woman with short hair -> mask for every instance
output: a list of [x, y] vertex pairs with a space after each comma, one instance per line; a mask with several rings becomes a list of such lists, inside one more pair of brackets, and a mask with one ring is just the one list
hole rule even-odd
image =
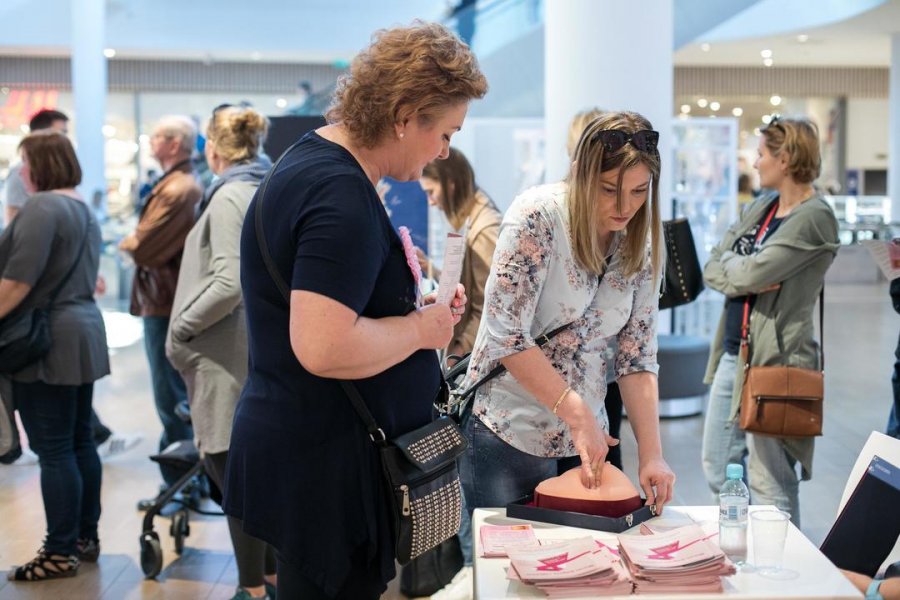
[[[358, 54], [337, 86], [327, 125], [307, 134], [284, 154], [268, 179], [267, 187], [251, 204], [242, 234], [241, 275], [247, 319], [250, 361], [249, 374], [235, 416], [226, 475], [225, 511], [243, 521], [245, 531], [275, 546], [278, 563], [277, 595], [282, 598], [342, 598], [361, 600], [378, 598], [395, 575], [394, 538], [378, 452], [338, 380], [353, 380], [374, 418], [389, 439], [431, 422], [432, 405], [443, 379], [435, 350], [447, 346], [466, 299], [460, 290], [450, 306], [420, 301], [417, 284], [421, 275], [412, 243], [396, 233], [374, 186], [384, 176], [408, 182], [419, 179], [426, 164], [447, 154], [451, 137], [462, 127], [470, 100], [482, 97], [488, 86], [469, 48], [440, 24], [420, 23], [376, 33], [371, 45]], [[278, 274], [291, 290], [289, 302], [283, 298], [262, 257], [259, 243], [265, 243]], [[255, 210], [263, 203], [258, 223]]]
[[739, 221], [728, 230], [720, 243], [711, 252], [703, 274], [707, 286], [725, 294], [725, 305], [712, 346], [705, 381], [711, 385], [702, 443], [702, 467], [715, 499], [725, 482], [727, 464], [747, 461], [752, 503], [773, 505], [790, 513], [792, 521], [800, 527], [798, 463], [803, 481], [811, 478], [814, 438], [790, 438], [745, 434], [737, 423], [745, 364], [740, 352], [745, 305], [749, 307], [750, 366], [787, 365], [812, 369], [820, 368], [813, 313], [827, 271], [839, 249], [838, 224], [831, 207], [813, 185], [821, 169], [818, 130], [810, 120], [774, 118], [761, 133], [756, 164], [762, 188], [773, 190], [748, 205]]
[[12, 568], [7, 575], [11, 581], [29, 581], [76, 576], [81, 561], [95, 562], [99, 555], [98, 521], [100, 514], [101, 466], [93, 439], [91, 423], [93, 382], [110, 373], [104, 322], [93, 297], [99, 266], [101, 232], [94, 216], [75, 189], [81, 182], [82, 172], [70, 140], [62, 133], [44, 129], [26, 136], [19, 145], [23, 161], [21, 176], [30, 197], [11, 226], [0, 235], [0, 320], [12, 319], [28, 310], [46, 307], [55, 289], [61, 284], [48, 315], [52, 345], [46, 355], [11, 375], [13, 397], [33, 451], [38, 455], [41, 472], [41, 489], [47, 523], [47, 535], [35, 558], [21, 566]]

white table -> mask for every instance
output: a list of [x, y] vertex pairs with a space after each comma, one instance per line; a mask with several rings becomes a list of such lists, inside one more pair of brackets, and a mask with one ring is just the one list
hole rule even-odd
[[[784, 580], [774, 580], [752, 572], [740, 572], [723, 580], [724, 596], [743, 599], [821, 599], [842, 600], [859, 599], [863, 597], [837, 569], [794, 525], [790, 524], [784, 552], [784, 567], [792, 578]], [[505, 558], [481, 558], [481, 546], [478, 533], [482, 524], [507, 525], [524, 521], [506, 517], [506, 509], [475, 509], [473, 517], [473, 537], [475, 548], [474, 573], [475, 599], [490, 600], [528, 598], [547, 598], [544, 594], [533, 586], [507, 580], [505, 573], [510, 561]], [[560, 539], [591, 535], [598, 539], [615, 540], [614, 534], [584, 529], [536, 522], [532, 523], [538, 538]], [[667, 507], [662, 518], [669, 519], [687, 516], [698, 522], [718, 520], [718, 510], [716, 506]], [[614, 596], [622, 600], [639, 598], [688, 600], [686, 594], [658, 595], [643, 595], [637, 596]], [[749, 562], [753, 562], [752, 527], [748, 536]], [[720, 594], [691, 595], [691, 600], [695, 598], [719, 598]], [[751, 506], [751, 512], [771, 507]]]

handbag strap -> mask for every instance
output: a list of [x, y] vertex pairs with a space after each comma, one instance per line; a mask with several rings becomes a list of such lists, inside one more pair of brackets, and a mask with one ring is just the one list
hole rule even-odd
[[[750, 301], [753, 295], [749, 294], [745, 297], [741, 330], [741, 347], [745, 354], [745, 362], [749, 364], [750, 351], [749, 342]], [[819, 296], [819, 311], [820, 357], [820, 368], [824, 373], [824, 283]], [[776, 201], [756, 235], [756, 243], [758, 243], [765, 234], [772, 219], [777, 211], [778, 204]]]
[[[300, 141], [288, 148], [275, 163], [266, 175], [257, 193], [254, 217], [258, 245], [268, 273], [286, 302], [290, 307], [290, 291], [286, 282], [275, 266], [270, 254], [264, 231], [262, 220], [262, 209], [268, 184], [273, 174], [282, 161]], [[340, 385], [350, 400], [353, 407], [365, 425], [371, 439], [381, 447], [387, 444], [386, 437], [383, 431], [378, 425], [354, 383], [346, 380], [339, 380]]]
[[81, 259], [89, 236], [91, 219], [88, 207], [82, 202], [78, 200], [73, 200], [77, 203], [82, 206], [85, 213], [85, 230], [81, 240], [78, 252], [74, 260], [63, 279], [57, 284], [48, 297], [47, 310], [50, 310], [56, 299], [56, 298], [73, 274]]

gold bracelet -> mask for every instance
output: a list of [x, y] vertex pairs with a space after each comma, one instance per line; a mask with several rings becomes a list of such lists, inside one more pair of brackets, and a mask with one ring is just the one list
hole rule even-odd
[[553, 408], [553, 414], [557, 414], [558, 409], [566, 397], [572, 390], [571, 386], [566, 387], [555, 404]]

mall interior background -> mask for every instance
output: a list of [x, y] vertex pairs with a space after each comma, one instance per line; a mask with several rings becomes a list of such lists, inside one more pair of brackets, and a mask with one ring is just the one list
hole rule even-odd
[[[480, 0], [460, 3], [453, 0], [305, 0], [301, 1], [171, 0], [5, 0], [0, 6], [0, 181], [4, 181], [31, 114], [42, 108], [57, 108], [69, 114], [72, 139], [102, 162], [93, 166], [103, 184], [83, 191], [103, 218], [105, 248], [101, 266], [110, 290], [102, 300], [112, 345], [127, 355], [140, 340], [140, 329], [126, 315], [130, 266], [116, 250], [120, 238], [135, 227], [134, 203], [141, 185], [159, 169], [149, 154], [149, 133], [157, 119], [173, 112], [195, 116], [202, 125], [217, 104], [246, 101], [268, 116], [320, 115], [336, 80], [375, 29], [420, 18], [444, 22], [469, 37], [492, 87], [486, 99], [472, 105], [464, 129], [453, 142], [470, 157], [480, 184], [503, 209], [520, 190], [557, 176], [561, 153], [551, 104], [558, 101], [548, 83], [559, 75], [561, 61], [547, 45], [563, 5], [601, 19], [605, 11], [618, 19], [617, 47], [598, 41], [568, 59], [575, 80], [597, 80], [607, 91], [575, 98], [577, 108], [641, 109], [642, 97], [627, 105], [620, 99], [659, 73], [640, 65], [655, 64], [672, 79], [663, 102], [665, 118], [654, 123], [666, 140], [666, 216], [689, 216], [701, 259], [739, 213], [738, 176], [746, 173], [755, 189], [757, 181], [753, 168], [760, 129], [775, 115], [809, 115], [819, 126], [824, 164], [818, 186], [826, 191], [840, 222], [842, 247], [826, 281], [840, 307], [860, 311], [847, 323], [889, 342], [857, 350], [878, 352], [882, 370], [865, 371], [868, 378], [882, 378], [867, 392], [884, 395], [866, 414], [870, 424], [889, 406], [889, 357], [896, 335], [896, 316], [889, 312], [885, 280], [859, 241], [893, 237], [900, 208], [900, 0], [731, 0], [723, 3], [700, 0]], [[707, 289], [697, 302], [663, 315], [663, 331], [708, 337], [721, 309], [721, 296]], [[407, 215], [437, 257], [445, 225], [437, 212], [429, 212], [414, 185], [397, 192], [411, 205], [392, 214], [398, 226]], [[91, 72], [87, 79], [96, 95], [73, 92], [73, 70], [80, 59]], [[625, 75], [605, 71], [604, 52], [622, 63], [639, 65]], [[852, 395], [858, 386], [842, 372], [837, 389]], [[697, 437], [697, 426], [680, 422], [676, 436]], [[702, 486], [702, 478], [678, 473], [683, 485]], [[818, 476], [841, 485], [822, 462]], [[810, 526], [819, 538], [827, 531], [825, 520]], [[839, 333], [833, 343], [864, 343]], [[840, 450], [853, 454], [849, 433]], [[662, 35], [665, 46], [662, 53], [652, 38]], [[99, 117], [82, 107], [103, 106]], [[826, 321], [840, 327], [842, 320], [833, 315]], [[681, 498], [697, 501], [703, 490]], [[311, 97], [297, 86], [307, 81]], [[86, 131], [85, 121], [99, 125]]]

